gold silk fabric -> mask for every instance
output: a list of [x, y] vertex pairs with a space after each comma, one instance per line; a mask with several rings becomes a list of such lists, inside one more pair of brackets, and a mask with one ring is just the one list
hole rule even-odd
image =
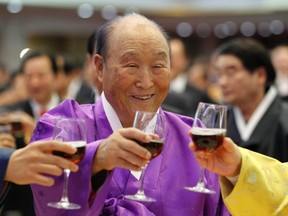
[[239, 177], [235, 187], [224, 177], [220, 177], [220, 182], [223, 199], [226, 206], [233, 216], [288, 216], [288, 165], [280, 162], [272, 158], [250, 151], [246, 149], [240, 148], [242, 155], [242, 165]]

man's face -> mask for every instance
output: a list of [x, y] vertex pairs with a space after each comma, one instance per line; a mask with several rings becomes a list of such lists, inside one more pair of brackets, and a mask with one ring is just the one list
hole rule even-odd
[[174, 39], [170, 41], [171, 53], [171, 67], [172, 79], [174, 79], [179, 75], [184, 72], [188, 64], [188, 61], [185, 52], [185, 45], [178, 39]]
[[[112, 105], [124, 126], [132, 126], [133, 118], [137, 110], [149, 111], [154, 112], [160, 107], [168, 92], [170, 80], [170, 65], [168, 44], [162, 35], [153, 27], [145, 25], [137, 25], [130, 27], [121, 23], [111, 34], [108, 43], [108, 50], [107, 57], [104, 61], [103, 68], [103, 88], [108, 101]], [[129, 29], [129, 31], [121, 31], [124, 29]]]
[[48, 58], [49, 57], [41, 56], [40, 57], [36, 57], [28, 60], [25, 65], [23, 70], [26, 81], [27, 88], [30, 96], [30, 98], [43, 105], [49, 102], [51, 98], [51, 96], [54, 90], [54, 85], [56, 77], [55, 76], [53, 72], [51, 64]]
[[263, 79], [259, 79], [257, 71], [252, 74], [245, 68], [240, 59], [233, 55], [221, 55], [216, 58], [215, 63], [215, 68], [218, 75], [219, 80], [219, 84], [222, 92], [222, 99], [224, 103], [238, 106], [242, 106], [246, 103], [248, 103], [259, 94], [259, 91], [263, 91], [264, 87]]
[[288, 47], [279, 47], [273, 52], [272, 53], [271, 58], [273, 65], [274, 66], [277, 73], [282, 75], [286, 74], [287, 77], [288, 75]]

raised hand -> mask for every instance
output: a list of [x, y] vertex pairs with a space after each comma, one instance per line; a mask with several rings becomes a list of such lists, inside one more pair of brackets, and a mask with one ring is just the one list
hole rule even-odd
[[230, 177], [238, 175], [240, 171], [241, 167], [241, 165], [242, 157], [237, 145], [229, 138], [225, 137], [223, 141], [223, 144], [221, 145], [216, 149], [209, 153], [203, 150], [196, 150], [196, 146], [193, 141], [189, 143], [189, 148], [194, 151], [194, 154], [197, 161], [200, 165], [205, 166], [206, 169], [210, 171], [218, 174], [222, 176], [225, 176]]
[[150, 142], [150, 136], [138, 129], [134, 128], [123, 128], [115, 132], [106, 139], [101, 143], [94, 158], [93, 169], [92, 171], [94, 174], [104, 169], [107, 170], [111, 170], [116, 167], [124, 168], [133, 170], [140, 171], [142, 167], [146, 164], [151, 157], [149, 151], [137, 144], [134, 140], [145, 142]]
[[15, 138], [10, 134], [6, 133], [4, 134], [0, 134], [0, 147], [3, 148], [13, 148], [15, 149], [16, 147], [16, 143]]
[[52, 186], [54, 183], [54, 179], [48, 175], [60, 176], [64, 169], [69, 169], [74, 172], [78, 170], [78, 166], [72, 162], [69, 161], [61, 157], [52, 154], [53, 151], [59, 151], [67, 153], [72, 154], [76, 152], [76, 148], [62, 142], [54, 141], [48, 140], [50, 141], [41, 141], [32, 143], [25, 147], [17, 150], [11, 155], [7, 168], [5, 179], [7, 181], [13, 182], [20, 185], [25, 184], [38, 184], [44, 186]]

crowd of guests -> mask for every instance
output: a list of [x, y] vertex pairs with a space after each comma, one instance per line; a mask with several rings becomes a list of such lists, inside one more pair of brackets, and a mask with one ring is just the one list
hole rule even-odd
[[[83, 79], [84, 68], [84, 64], [71, 56], [65, 55], [56, 55], [45, 50], [30, 50], [21, 60], [19, 71], [9, 79], [9, 74], [6, 70], [2, 72], [6, 77], [3, 76], [3, 86], [0, 98], [3, 97], [0, 112], [2, 119], [1, 124], [11, 125], [11, 134], [15, 136], [15, 141], [14, 145], [7, 145], [8, 139], [3, 137], [4, 142], [0, 144], [1, 147], [21, 148], [26, 146], [29, 142], [37, 121], [43, 114], [57, 106], [62, 101], [69, 98], [74, 99], [80, 104], [87, 103], [95, 103], [95, 92], [91, 85]], [[20, 185], [13, 184], [10, 189], [10, 192], [4, 205], [2, 211], [3, 215], [13, 214], [17, 212], [24, 215], [35, 215], [34, 210], [32, 192], [29, 185]]]
[[[259, 42], [253, 39], [237, 38], [220, 45], [209, 59], [200, 57], [191, 61], [187, 54], [187, 44], [177, 37], [166, 41], [166, 34], [154, 23], [139, 15], [133, 14], [108, 23], [97, 32], [93, 32], [88, 41], [87, 53], [85, 65], [68, 55], [55, 55], [42, 50], [31, 50], [21, 60], [19, 70], [12, 75], [0, 64], [0, 99], [1, 113], [6, 119], [4, 123], [12, 124], [17, 119], [23, 132], [21, 136], [8, 137], [5, 144], [0, 136], [0, 147], [23, 148], [29, 143], [52, 137], [51, 127], [47, 126], [51, 119], [60, 116], [78, 117], [85, 119], [88, 124], [88, 150], [78, 172], [71, 176], [71, 184], [79, 185], [78, 192], [71, 197], [82, 205], [82, 209], [67, 213], [67, 215], [104, 214], [112, 215], [116, 214], [152, 215], [186, 215], [194, 211], [196, 215], [227, 215], [241, 211], [234, 203], [234, 197], [249, 205], [250, 199], [244, 200], [245, 193], [238, 187], [234, 190], [228, 177], [235, 176], [240, 183], [246, 180], [239, 167], [246, 167], [250, 153], [243, 149], [238, 150], [233, 142], [226, 140], [225, 150], [220, 149], [222, 156], [231, 159], [223, 152], [230, 148], [237, 160], [218, 166], [228, 165], [234, 168], [226, 170], [206, 167], [214, 173], [206, 173], [207, 182], [217, 191], [216, 195], [202, 195], [182, 191], [180, 187], [187, 186], [189, 180], [196, 182], [199, 171], [196, 161], [187, 147], [190, 140], [188, 132], [194, 120], [177, 114], [193, 117], [199, 102], [222, 103], [228, 106], [227, 136], [239, 146], [274, 158], [282, 162], [288, 161], [288, 106], [287, 97], [288, 57], [288, 46], [282, 45], [270, 51]], [[171, 134], [163, 155], [152, 161], [146, 177], [150, 179], [146, 186], [159, 201], [149, 205], [123, 200], [123, 192], [131, 193], [136, 189], [137, 182], [128, 169], [139, 169], [143, 164], [144, 152], [134, 150], [133, 145], [127, 147], [127, 140], [144, 139], [144, 135], [130, 128], [136, 109], [165, 112]], [[13, 185], [1, 213], [9, 215], [9, 211], [19, 211], [24, 215], [35, 215], [34, 208], [39, 215], [63, 215], [63, 211], [47, 207], [47, 202], [57, 200], [62, 186], [60, 177], [55, 177], [53, 188], [33, 185], [35, 207], [30, 186]], [[94, 186], [91, 177], [101, 179], [100, 186]], [[120, 31], [128, 25], [133, 25], [134, 29], [128, 32]], [[130, 41], [134, 42], [134, 52], [129, 52]], [[83, 107], [67, 99], [73, 99], [80, 104], [92, 104]], [[254, 188], [258, 197], [263, 188]], [[132, 98], [125, 98], [127, 93], [137, 95]], [[257, 155], [259, 161], [270, 160]], [[270, 167], [265, 167], [268, 177], [271, 171]], [[218, 185], [218, 175], [221, 175], [221, 185]], [[149, 75], [148, 67], [152, 68], [153, 75]], [[244, 209], [249, 216], [249, 211], [254, 212], [252, 205], [251, 210]], [[145, 75], [137, 76], [138, 69]], [[169, 50], [168, 45], [171, 50], [171, 72]], [[44, 114], [52, 109], [53, 115]], [[151, 99], [148, 103], [143, 97]], [[89, 114], [97, 110], [92, 117]], [[102, 130], [103, 125], [110, 125]], [[156, 184], [160, 184], [162, 188], [158, 188]], [[262, 182], [257, 180], [254, 185]], [[138, 37], [142, 39], [140, 43]]]

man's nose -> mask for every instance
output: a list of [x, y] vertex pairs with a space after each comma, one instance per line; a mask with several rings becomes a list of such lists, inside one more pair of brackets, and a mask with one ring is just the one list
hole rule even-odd
[[41, 84], [40, 79], [37, 77], [34, 77], [30, 78], [30, 79], [28, 83], [28, 85], [35, 87], [33, 86], [39, 86], [37, 85]]
[[218, 77], [218, 83], [220, 86], [225, 85], [228, 83], [229, 83], [229, 78], [227, 76], [223, 75], [219, 76]]
[[149, 68], [143, 68], [139, 71], [139, 75], [137, 81], [136, 86], [141, 88], [146, 89], [150, 88], [153, 84], [153, 75], [150, 69], [149, 71]]

